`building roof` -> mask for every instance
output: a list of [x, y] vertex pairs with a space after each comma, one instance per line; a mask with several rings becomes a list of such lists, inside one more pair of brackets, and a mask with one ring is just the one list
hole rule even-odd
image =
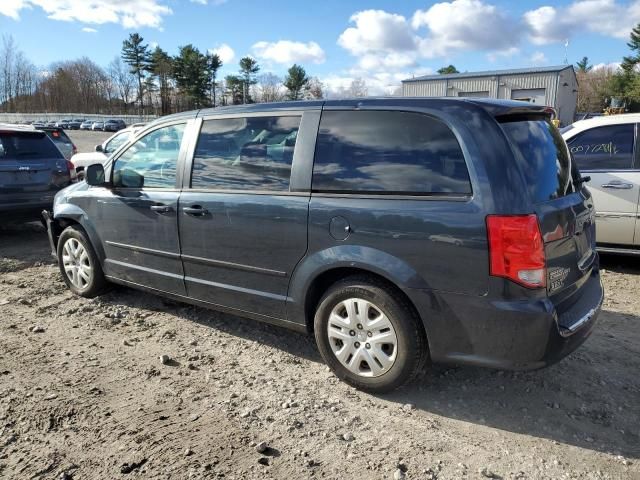
[[440, 80], [481, 77], [511, 75], [526, 74], [549, 73], [559, 72], [568, 69], [573, 69], [573, 65], [565, 65], [542, 67], [535, 67], [515, 69], [495, 70], [472, 72], [467, 72], [451, 74], [444, 74], [428, 75], [402, 80], [403, 83], [408, 82], [421, 81]]

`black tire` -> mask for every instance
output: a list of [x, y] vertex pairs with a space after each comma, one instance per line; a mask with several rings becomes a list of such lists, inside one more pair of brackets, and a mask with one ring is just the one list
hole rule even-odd
[[[412, 307], [402, 295], [387, 284], [373, 277], [359, 275], [346, 278], [330, 287], [318, 304], [314, 319], [314, 330], [316, 342], [324, 360], [338, 378], [361, 390], [376, 393], [388, 392], [412, 381], [424, 372], [429, 358], [427, 339], [420, 320]], [[397, 349], [395, 360], [390, 368], [380, 376], [370, 377], [362, 376], [347, 369], [336, 357], [332, 349], [327, 330], [331, 311], [342, 302], [351, 298], [362, 299], [370, 302], [388, 318], [395, 331], [397, 339]]]
[[[104, 292], [108, 284], [104, 276], [100, 262], [88, 237], [82, 228], [75, 225], [73, 225], [66, 228], [60, 235], [57, 246], [57, 253], [58, 263], [63, 279], [70, 290], [77, 295], [88, 298], [92, 298]], [[74, 239], [83, 247], [87, 254], [88, 262], [92, 273], [88, 282], [82, 287], [75, 286], [65, 269], [63, 258], [65, 245], [70, 239]]]

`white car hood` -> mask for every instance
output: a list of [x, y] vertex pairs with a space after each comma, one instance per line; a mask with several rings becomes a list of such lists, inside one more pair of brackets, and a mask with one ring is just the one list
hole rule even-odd
[[104, 153], [100, 152], [91, 152], [87, 153], [79, 153], [75, 155], [71, 158], [71, 162], [73, 163], [76, 168], [81, 167], [87, 168], [86, 167], [92, 164], [100, 163], [104, 164], [108, 157]]

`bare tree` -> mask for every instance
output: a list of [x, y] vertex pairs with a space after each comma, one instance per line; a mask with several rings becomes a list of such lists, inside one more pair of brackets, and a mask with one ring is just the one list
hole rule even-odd
[[272, 102], [281, 101], [284, 97], [284, 90], [282, 78], [272, 73], [266, 73], [258, 77], [256, 88], [258, 94], [256, 98], [261, 102]]
[[359, 77], [354, 79], [351, 83], [349, 89], [349, 96], [354, 97], [364, 97], [368, 96], [368, 89], [365, 80]]
[[324, 86], [322, 82], [316, 77], [312, 77], [309, 81], [307, 87], [305, 95], [305, 99], [320, 99], [324, 98]]
[[135, 90], [136, 80], [135, 76], [130, 73], [128, 68], [123, 63], [120, 57], [115, 57], [109, 65], [107, 71], [112, 83], [115, 87], [118, 96], [122, 103], [125, 115], [127, 114], [128, 108], [135, 98]]

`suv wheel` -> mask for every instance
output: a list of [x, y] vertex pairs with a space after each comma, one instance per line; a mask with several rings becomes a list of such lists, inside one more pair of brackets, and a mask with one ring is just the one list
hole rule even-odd
[[76, 226], [70, 226], [65, 229], [60, 236], [57, 248], [58, 263], [65, 282], [71, 291], [80, 296], [91, 298], [99, 294], [104, 290], [106, 283], [100, 263], [86, 234], [82, 229]]
[[321, 300], [314, 319], [315, 338], [324, 360], [339, 378], [359, 389], [379, 393], [392, 390], [411, 380], [423, 371], [428, 357], [428, 349], [425, 335], [419, 320], [411, 307], [396, 293], [384, 284], [368, 277], [350, 277], [339, 282], [330, 288]]

